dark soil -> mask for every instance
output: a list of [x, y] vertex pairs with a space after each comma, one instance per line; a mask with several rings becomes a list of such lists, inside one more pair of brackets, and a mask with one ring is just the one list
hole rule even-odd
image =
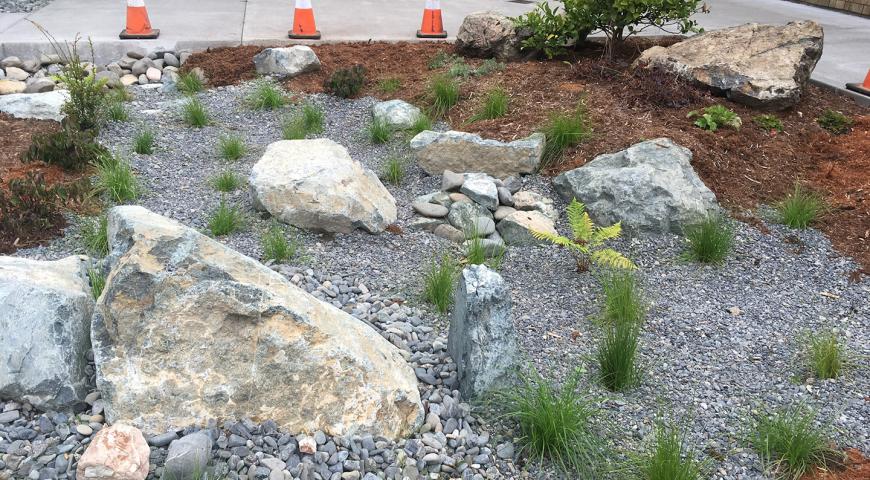
[[848, 449], [846, 452], [846, 459], [844, 464], [841, 468], [818, 469], [803, 476], [800, 480], [865, 480], [870, 479], [870, 461], [857, 449]]
[[[548, 170], [551, 175], [580, 166], [600, 154], [618, 151], [645, 139], [668, 137], [693, 151], [695, 169], [724, 205], [744, 218], [740, 211], [778, 202], [800, 181], [824, 195], [832, 207], [816, 225], [830, 237], [836, 248], [860, 262], [866, 270], [870, 270], [870, 199], [868, 195], [868, 170], [870, 123], [867, 110], [846, 97], [810, 84], [802, 100], [794, 107], [777, 114], [784, 124], [784, 133], [766, 132], [751, 121], [760, 112], [656, 73], [631, 70], [630, 64], [652, 41], [669, 44], [677, 39], [643, 39], [629, 44], [611, 62], [602, 59], [600, 46], [591, 45], [567, 58], [510, 63], [503, 71], [462, 80], [462, 98], [445, 119], [455, 128], [502, 140], [522, 138], [539, 129], [554, 112], [573, 111], [582, 101], [593, 127], [593, 136], [564, 154], [562, 161]], [[322, 70], [297, 77], [285, 83], [291, 91], [322, 92], [324, 80], [335, 70], [359, 64], [367, 69], [367, 82], [360, 94], [386, 98], [401, 98], [424, 106], [429, 104], [426, 88], [433, 76], [447, 72], [449, 65], [430, 71], [428, 62], [440, 52], [453, 53], [453, 46], [443, 43], [350, 43], [312, 46], [323, 64]], [[228, 56], [228, 49], [191, 56], [191, 65], [201, 65], [210, 77], [215, 76], [222, 85], [254, 77], [252, 58], [256, 47], [241, 47], [245, 52]], [[710, 133], [694, 126], [687, 113], [719, 102], [741, 115], [744, 125], [740, 130], [724, 129]], [[509, 114], [500, 119], [471, 122], [489, 88], [502, 87], [510, 96]], [[857, 119], [853, 129], [847, 135], [835, 136], [820, 128], [814, 120], [826, 109], [835, 109]], [[378, 89], [381, 80], [399, 78], [402, 88], [386, 95]], [[472, 68], [482, 64], [482, 59], [465, 59]], [[225, 72], [237, 72], [238, 78], [232, 79]]]

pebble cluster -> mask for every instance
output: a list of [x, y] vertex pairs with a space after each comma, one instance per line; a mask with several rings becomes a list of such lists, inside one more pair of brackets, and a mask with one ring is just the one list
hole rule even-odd
[[51, 0], [0, 0], [0, 13], [29, 13], [37, 10], [51, 3]]

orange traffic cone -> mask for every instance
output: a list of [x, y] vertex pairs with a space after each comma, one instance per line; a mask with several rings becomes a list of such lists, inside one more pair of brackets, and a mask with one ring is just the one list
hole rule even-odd
[[144, 0], [127, 0], [126, 23], [126, 28], [118, 35], [122, 39], [154, 39], [158, 37], [160, 31], [156, 29], [152, 29], [145, 4]]
[[421, 29], [417, 31], [417, 37], [422, 38], [446, 38], [447, 34], [443, 27], [442, 16], [440, 6], [440, 0], [426, 0], [425, 4], [424, 15]]
[[316, 28], [313, 10], [311, 0], [296, 0], [295, 7], [293, 28], [289, 33], [289, 38], [296, 39], [321, 39], [321, 34]]
[[870, 96], [870, 69], [868, 72], [862, 84], [854, 83], [847, 83], [846, 85], [847, 89], [860, 93], [864, 95]]

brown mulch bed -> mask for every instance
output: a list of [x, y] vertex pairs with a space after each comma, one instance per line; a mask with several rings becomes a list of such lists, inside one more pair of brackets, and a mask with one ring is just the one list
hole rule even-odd
[[[762, 130], [751, 121], [759, 112], [657, 74], [634, 71], [628, 67], [635, 57], [653, 42], [671, 44], [676, 38], [638, 39], [617, 54], [615, 61], [603, 61], [600, 47], [592, 45], [566, 59], [510, 63], [505, 70], [481, 77], [469, 77], [462, 82], [462, 100], [450, 112], [447, 120], [454, 128], [502, 140], [523, 138], [541, 127], [554, 112], [573, 110], [582, 101], [594, 128], [591, 138], [565, 153], [562, 162], [548, 170], [549, 175], [580, 166], [598, 155], [618, 151], [642, 140], [666, 136], [694, 151], [694, 168], [723, 204], [737, 211], [779, 201], [799, 180], [826, 196], [831, 208], [817, 226], [827, 234], [838, 249], [856, 259], [870, 271], [870, 199], [868, 195], [868, 170], [870, 123], [867, 111], [848, 98], [810, 84], [799, 105], [777, 114], [783, 121], [784, 133], [776, 134]], [[405, 99], [423, 106], [428, 104], [426, 85], [436, 75], [447, 71], [447, 66], [430, 71], [428, 62], [440, 52], [453, 53], [452, 45], [441, 43], [374, 43], [321, 44], [312, 47], [322, 62], [323, 70], [290, 79], [285, 85], [293, 91], [322, 92], [324, 80], [335, 70], [361, 64], [367, 69], [366, 84], [359, 95]], [[251, 57], [259, 47], [244, 47], [237, 55], [224, 48], [192, 56], [190, 65], [202, 66], [215, 84], [233, 83], [255, 76]], [[724, 104], [741, 115], [745, 125], [738, 131], [730, 129], [708, 132], [695, 127], [686, 117], [689, 112], [717, 103]], [[498, 86], [510, 94], [510, 112], [505, 118], [468, 123], [478, 111], [488, 90]], [[835, 137], [819, 127], [814, 120], [829, 107], [857, 118], [851, 133]], [[393, 78], [401, 80], [400, 91], [386, 95], [378, 91], [380, 81]], [[482, 60], [465, 59], [470, 66], [479, 66]]]
[[834, 467], [827, 469], [822, 469], [818, 468], [802, 476], [800, 480], [865, 480], [870, 479], [870, 461], [864, 456], [860, 450], [854, 448], [845, 450], [846, 458], [844, 464], [840, 467]]

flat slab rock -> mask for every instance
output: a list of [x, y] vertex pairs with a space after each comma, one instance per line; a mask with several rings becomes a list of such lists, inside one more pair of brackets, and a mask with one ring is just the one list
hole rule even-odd
[[731, 100], [755, 107], [761, 107], [775, 110], [784, 109], [797, 103], [804, 87], [822, 54], [824, 36], [822, 26], [812, 21], [789, 22], [784, 26], [752, 23], [703, 33], [668, 47], [657, 46], [644, 51], [635, 64], [660, 67], [673, 72], [683, 78], [725, 93]]
[[0, 96], [0, 111], [16, 118], [27, 119], [48, 120], [61, 121], [66, 116], [61, 111], [62, 106], [69, 98], [69, 93], [64, 90], [53, 91], [40, 93], [20, 93], [4, 95]]
[[292, 432], [323, 431], [330, 435], [370, 434], [397, 440], [418, 429], [424, 414], [414, 371], [397, 348], [370, 327], [345, 312], [315, 298], [269, 268], [188, 227], [135, 205], [112, 208], [108, 214], [111, 271], [94, 315], [91, 334], [98, 381], [108, 423], [128, 423], [151, 435], [203, 424], [209, 419], [238, 419], [249, 417], [256, 421], [274, 420], [280, 428]]
[[526, 138], [507, 143], [489, 139], [484, 139], [477, 135], [458, 131], [437, 132], [426, 130], [415, 136], [411, 141], [410, 145], [420, 166], [430, 175], [441, 175], [446, 170], [457, 172], [482, 172], [497, 178], [502, 178], [514, 175], [529, 174], [536, 171], [540, 163], [546, 137], [540, 133], [536, 133]]

